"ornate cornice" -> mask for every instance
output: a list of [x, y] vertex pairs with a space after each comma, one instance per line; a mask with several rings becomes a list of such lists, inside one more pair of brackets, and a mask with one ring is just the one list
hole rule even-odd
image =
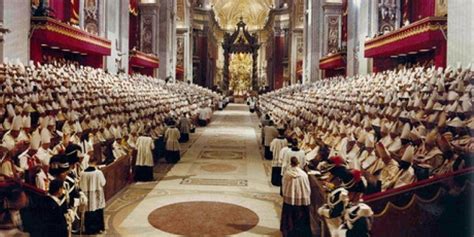
[[365, 43], [365, 50], [367, 50], [379, 47], [401, 40], [405, 39], [412, 36], [431, 31], [446, 30], [447, 28], [447, 17], [428, 17], [417, 22], [386, 34], [367, 41]]
[[130, 57], [135, 57], [140, 59], [146, 61], [157, 64], [160, 62], [158, 57], [150, 54], [147, 54], [143, 52], [136, 50], [131, 50], [130, 53]]
[[104, 38], [94, 35], [82, 30], [67, 24], [61, 22], [49, 17], [32, 17], [32, 30], [44, 30], [54, 32], [72, 38], [92, 44], [102, 47], [110, 49], [111, 47], [111, 42]]

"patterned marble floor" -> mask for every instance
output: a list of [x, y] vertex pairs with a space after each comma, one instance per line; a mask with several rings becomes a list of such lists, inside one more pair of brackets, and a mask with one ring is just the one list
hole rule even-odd
[[[215, 112], [211, 124], [204, 128], [198, 128], [196, 133], [192, 134], [189, 142], [182, 145], [182, 160], [174, 166], [161, 162], [156, 165], [155, 172], [156, 182], [133, 184], [120, 193], [109, 202], [105, 211], [107, 230], [105, 236], [178, 236], [176, 233], [187, 233], [181, 229], [174, 234], [161, 229], [177, 229], [167, 227], [159, 228], [159, 224], [151, 225], [149, 219], [159, 215], [159, 210], [165, 210], [170, 214], [170, 208], [197, 203], [231, 204], [240, 207], [244, 213], [254, 213], [257, 217], [256, 225], [252, 225], [244, 228], [237, 223], [231, 223], [238, 218], [235, 213], [223, 213], [221, 218], [227, 218], [227, 222], [217, 221], [215, 214], [211, 219], [207, 219], [209, 215], [203, 210], [202, 218], [191, 215], [195, 219], [180, 227], [186, 229], [187, 224], [191, 230], [205, 224], [207, 228], [217, 228], [215, 233], [210, 233], [204, 236], [218, 236], [219, 230], [218, 223], [229, 223], [226, 230], [236, 234], [232, 236], [279, 236], [279, 220], [282, 202], [279, 194], [279, 189], [270, 185], [270, 162], [263, 160], [259, 144], [260, 132], [256, 115], [249, 113], [247, 106], [239, 104], [230, 104], [225, 110]], [[166, 217], [161, 216], [157, 223], [167, 223]], [[171, 215], [169, 222], [175, 221]], [[198, 210], [199, 206], [192, 206]], [[240, 227], [245, 231], [238, 231]], [[180, 208], [175, 210], [180, 213]], [[214, 220], [216, 225], [212, 225]]]

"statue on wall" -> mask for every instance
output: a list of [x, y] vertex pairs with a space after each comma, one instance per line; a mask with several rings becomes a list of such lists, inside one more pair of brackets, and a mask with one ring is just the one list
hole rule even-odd
[[339, 16], [330, 16], [328, 19], [328, 44], [327, 53], [330, 54], [334, 54], [338, 52], [339, 48]]

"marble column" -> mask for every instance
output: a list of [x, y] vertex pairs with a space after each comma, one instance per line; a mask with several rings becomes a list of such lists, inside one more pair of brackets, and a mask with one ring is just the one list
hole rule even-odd
[[303, 63], [303, 80], [306, 82], [313, 82], [321, 78], [321, 74], [319, 68], [319, 60], [321, 56], [322, 28], [322, 17], [323, 17], [321, 5], [321, 0], [305, 0], [305, 7], [306, 11], [304, 31], [305, 37], [305, 59]]
[[176, 58], [175, 54], [176, 50], [176, 21], [175, 17], [176, 13], [176, 1], [161, 1], [159, 16], [159, 34], [160, 38], [159, 49], [160, 66], [159, 71], [159, 78], [164, 79], [171, 77], [173, 81], [175, 78], [176, 66]]
[[191, 31], [190, 33], [188, 29], [188, 32], [185, 33], [184, 38], [184, 71], [185, 69], [184, 76], [184, 80], [192, 83], [193, 79], [193, 75], [192, 56], [192, 45], [191, 40], [192, 42], [192, 36]]
[[84, 30], [84, 4], [85, 4], [84, 0], [79, 0], [79, 25], [80, 29]]
[[100, 0], [96, 0], [98, 5], [98, 22], [99, 32], [99, 36], [107, 38], [106, 37], [106, 31], [107, 31], [106, 27], [107, 15], [109, 15], [108, 12], [110, 12], [110, 9], [107, 9], [106, 6], [115, 5], [113, 4], [117, 5], [115, 1]]
[[0, 39], [1, 50], [0, 59], [1, 63], [6, 58], [13, 60], [19, 59], [24, 64], [28, 64], [30, 57], [30, 50], [29, 33], [31, 25], [31, 2], [28, 0], [0, 0], [0, 20], [3, 24], [3, 28], [10, 29], [9, 33], [3, 35], [3, 43]]
[[474, 9], [474, 1], [470, 0], [455, 0], [453, 1], [449, 1], [448, 6], [448, 26], [447, 35], [448, 39], [447, 46], [447, 65], [455, 65], [459, 63], [466, 65], [474, 62], [473, 56], [474, 54], [474, 24], [473, 26], [474, 19], [473, 15]]
[[288, 83], [284, 81], [284, 70], [285, 66], [284, 62], [285, 58], [287, 41], [285, 30], [281, 29], [275, 29], [274, 33], [273, 54], [273, 89], [278, 89], [283, 87]]
[[364, 57], [364, 46], [365, 40], [369, 33], [369, 26], [370, 28], [369, 19], [369, 11], [370, 1], [360, 0], [350, 0], [348, 3], [348, 36], [347, 59], [347, 76], [364, 75], [370, 72], [369, 69], [368, 59]]
[[[3, 61], [4, 53], [3, 54], [4, 48], [4, 34], [7, 33], [7, 32], [3, 33], [0, 33], [0, 63], [4, 62]], [[6, 31], [7, 28], [4, 27], [4, 15], [3, 10], [0, 10], [0, 30], [3, 31], [1, 32]], [[4, 6], [4, 0], [0, 0], [0, 9], [5, 9]]]
[[266, 72], [267, 62], [265, 58], [267, 54], [266, 50], [267, 48], [267, 43], [265, 42], [261, 42], [260, 51], [259, 55], [258, 56], [258, 74], [259, 86], [268, 86], [267, 77]]
[[184, 69], [183, 76], [183, 81], [188, 81], [192, 82], [193, 77], [192, 56], [192, 39], [191, 8], [191, 4], [187, 1], [181, 2], [182, 6], [178, 8], [179, 12], [178, 12], [177, 33], [177, 37], [178, 41], [176, 54], [177, 60], [177, 64]]

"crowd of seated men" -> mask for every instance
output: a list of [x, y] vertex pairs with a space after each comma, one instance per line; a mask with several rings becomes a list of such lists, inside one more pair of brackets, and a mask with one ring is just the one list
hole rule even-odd
[[[299, 148], [305, 151], [307, 161], [324, 174], [330, 173], [341, 181], [341, 187], [354, 191], [372, 193], [400, 187], [421, 180], [445, 174], [471, 166], [474, 152], [474, 141], [471, 135], [474, 130], [474, 121], [472, 117], [472, 99], [474, 92], [474, 73], [470, 67], [457, 66], [437, 69], [433, 67], [422, 67], [406, 68], [363, 76], [331, 78], [304, 85], [295, 85], [262, 95], [259, 99], [259, 110], [274, 122], [276, 127], [285, 128], [287, 137], [298, 142]], [[366, 177], [364, 188], [356, 188], [355, 183], [361, 180], [361, 176]], [[321, 157], [321, 150], [329, 151]]]
[[[12, 63], [0, 64], [1, 94], [0, 99], [0, 185], [2, 180], [13, 180], [28, 184], [42, 191], [66, 207], [65, 213], [69, 231], [78, 231], [79, 227], [73, 224], [78, 220], [77, 206], [88, 202], [81, 190], [81, 174], [91, 165], [106, 165], [124, 157], [132, 155], [135, 149], [133, 136], [149, 136], [164, 143], [163, 138], [168, 125], [176, 124], [178, 119], [186, 117], [193, 121], [198, 119], [200, 110], [215, 107], [221, 96], [202, 87], [180, 82], [173, 83], [142, 75], [110, 74], [101, 70], [66, 63], [30, 64], [26, 66], [20, 63]], [[8, 198], [21, 203], [23, 192], [19, 189], [14, 189], [12, 196], [10, 191], [0, 190], [0, 229], [13, 230], [23, 230], [21, 216], [13, 206], [18, 207], [23, 205], [13, 205]], [[44, 233], [44, 229], [34, 229], [35, 234]], [[156, 153], [165, 153], [157, 149]], [[57, 179], [64, 181], [58, 184]]]

